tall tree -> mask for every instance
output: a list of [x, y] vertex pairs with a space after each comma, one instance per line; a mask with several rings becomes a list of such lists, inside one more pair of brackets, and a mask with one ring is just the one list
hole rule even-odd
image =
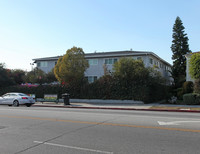
[[64, 56], [59, 59], [54, 69], [54, 73], [59, 82], [63, 82], [68, 84], [73, 83], [73, 84], [80, 81], [80, 80], [84, 78], [84, 73], [89, 66], [88, 62], [85, 58], [84, 56], [84, 52], [82, 48], [73, 47], [73, 48], [67, 50], [66, 54]]
[[175, 87], [177, 88], [181, 87], [184, 81], [185, 81], [186, 75], [186, 61], [185, 54], [190, 53], [188, 42], [189, 39], [188, 39], [187, 35], [184, 30], [185, 28], [183, 25], [182, 21], [181, 21], [180, 17], [177, 17], [175, 21], [175, 23], [173, 27], [173, 32], [172, 39], [173, 37], [171, 48], [173, 54], [172, 57], [173, 62], [172, 71], [172, 76], [174, 80]]

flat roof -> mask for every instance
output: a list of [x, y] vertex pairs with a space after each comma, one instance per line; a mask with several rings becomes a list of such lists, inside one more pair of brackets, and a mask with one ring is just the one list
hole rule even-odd
[[[86, 53], [85, 52], [85, 57], [86, 59], [93, 58], [102, 58], [117, 57], [134, 56], [153, 55], [152, 56], [160, 60], [164, 63], [170, 66], [172, 65], [170, 64], [164, 60], [154, 53], [149, 51], [138, 51], [126, 50], [124, 51], [118, 51], [102, 52]], [[51, 57], [37, 58], [33, 59], [34, 62], [39, 61], [46, 61], [57, 60], [61, 57], [63, 56], [54, 56], [56, 57]]]

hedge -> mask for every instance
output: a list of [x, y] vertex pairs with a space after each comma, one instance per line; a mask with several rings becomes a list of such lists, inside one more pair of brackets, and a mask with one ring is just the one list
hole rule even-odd
[[65, 86], [59, 85], [47, 85], [35, 87], [15, 86], [9, 87], [2, 89], [0, 89], [0, 94], [3, 94], [7, 92], [20, 92], [28, 94], [35, 94], [37, 99], [38, 98], [43, 98], [45, 93], [46, 94], [57, 94], [58, 98], [61, 98], [62, 93], [68, 93], [70, 94], [70, 98], [87, 99], [105, 99], [128, 100], [133, 100], [142, 101], [146, 103], [156, 102], [161, 100], [166, 99], [167, 93], [167, 89], [168, 87], [163, 84], [160, 84], [157, 79], [156, 79], [152, 77], [145, 78], [145, 80], [137, 79], [128, 81], [120, 78], [107, 75], [90, 84], [84, 82], [80, 84], [74, 85], [69, 85]]
[[187, 105], [200, 105], [200, 94], [194, 93], [190, 93], [188, 94], [184, 94], [183, 97], [183, 103]]
[[57, 94], [59, 99], [60, 97], [61, 99], [61, 95], [64, 93], [69, 92], [69, 90], [65, 87], [55, 85], [53, 86], [48, 86], [50, 85], [46, 86], [46, 85], [44, 86], [31, 87], [23, 86], [12, 86], [0, 89], [0, 95], [2, 95], [8, 92], [19, 92], [27, 94], [35, 94], [35, 97], [38, 98], [44, 98], [44, 94]]

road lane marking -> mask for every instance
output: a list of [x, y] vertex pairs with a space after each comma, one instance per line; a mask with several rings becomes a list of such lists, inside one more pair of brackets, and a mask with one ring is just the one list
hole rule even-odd
[[106, 154], [113, 154], [113, 152], [104, 151], [92, 149], [78, 147], [65, 145], [58, 144], [46, 142], [36, 141], [33, 142], [36, 143], [48, 145], [60, 147], [68, 148], [73, 149], [86, 151], [99, 153]]
[[[165, 119], [170, 119], [170, 120], [172, 119], [183, 120], [181, 119], [186, 120], [184, 119], [193, 120], [197, 120], [194, 118], [184, 118], [170, 117], [166, 117], [152, 116], [146, 115], [148, 116], [142, 115], [137, 116], [139, 115], [127, 115], [129, 116], [133, 116], [135, 118], [146, 118], [146, 117], [150, 118], [148, 117], [162, 119], [163, 121], [163, 117]], [[50, 111], [40, 110], [35, 110], [31, 109], [31, 110], [30, 109], [26, 110], [28, 109], [21, 110], [23, 109], [14, 108], [12, 109], [0, 109], [0, 110], [5, 111], [16, 111], [23, 112], [21, 111], [27, 112], [31, 112], [31, 111], [44, 113], [44, 112], [48, 112]], [[101, 115], [103, 114], [97, 113], [94, 114], [97, 116]], [[59, 110], [66, 111], [66, 109], [59, 108]], [[90, 113], [80, 112], [82, 113], [80, 114], [92, 114]], [[107, 116], [111, 115], [108, 113], [104, 113], [104, 115], [109, 115]], [[130, 113], [130, 111], [126, 111], [129, 113]], [[69, 111], [72, 112], [76, 112], [74, 111]], [[112, 113], [115, 115], [117, 114]], [[57, 109], [56, 112], [58, 111]]]
[[99, 125], [101, 125], [117, 126], [126, 127], [142, 128], [144, 128], [156, 129], [163, 130], [172, 130], [176, 131], [191, 132], [196, 132], [200, 133], [200, 130], [187, 129], [177, 128], [173, 128], [163, 127], [149, 126], [135, 125], [120, 124], [108, 123], [103, 123]]
[[196, 132], [200, 133], [200, 130], [189, 129], [175, 128], [161, 127], [155, 126], [151, 126], [135, 125], [125, 124], [109, 123], [95, 122], [83, 121], [67, 120], [58, 119], [48, 118], [33, 117], [17, 116], [0, 115], [0, 117], [13, 118], [24, 119], [41, 120], [47, 121], [60, 122], [67, 122], [74, 123], [89, 124], [98, 125], [115, 126], [127, 127], [140, 128], [148, 128], [152, 129], [167, 130], [181, 131], [186, 132]]
[[173, 121], [169, 122], [157, 121], [159, 125], [180, 125], [182, 123], [200, 123], [200, 121]]

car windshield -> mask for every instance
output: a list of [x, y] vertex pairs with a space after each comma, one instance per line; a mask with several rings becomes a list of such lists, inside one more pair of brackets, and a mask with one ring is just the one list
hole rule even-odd
[[1, 97], [5, 97], [10, 95], [9, 94], [5, 94]]
[[28, 95], [21, 93], [17, 94], [20, 96], [28, 96]]

